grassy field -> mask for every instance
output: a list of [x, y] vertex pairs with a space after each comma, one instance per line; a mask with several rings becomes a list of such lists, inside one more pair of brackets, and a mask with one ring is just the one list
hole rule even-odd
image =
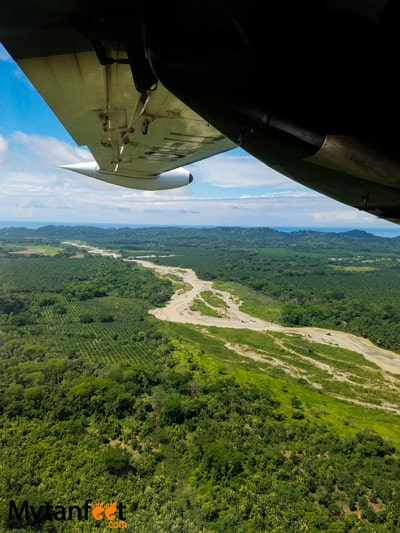
[[4, 245], [4, 250], [12, 255], [29, 256], [35, 255], [55, 257], [59, 253], [64, 251], [64, 248], [59, 246], [41, 245], [32, 245], [28, 247], [15, 247], [15, 245]]
[[189, 308], [193, 311], [198, 312], [203, 315], [205, 316], [216, 317], [221, 317], [221, 315], [217, 310], [212, 307], [211, 307], [200, 298], [195, 298], [193, 305]]
[[[177, 352], [186, 365], [188, 356], [213, 375], [229, 375], [243, 383], [252, 383], [272, 390], [281, 403], [283, 412], [291, 412], [291, 397], [298, 398], [307, 417], [326, 423], [338, 434], [343, 435], [369, 427], [393, 442], [396, 447], [400, 447], [400, 432], [399, 415], [378, 407], [384, 400], [400, 409], [398, 390], [390, 390], [390, 384], [384, 380], [377, 367], [364, 359], [361, 355], [329, 346], [312, 344], [300, 338], [289, 337], [276, 333], [267, 335], [247, 330], [236, 330], [216, 328], [203, 328], [171, 324], [167, 327], [180, 339]], [[227, 342], [241, 347], [249, 355], [243, 356], [226, 346]], [[332, 370], [342, 376], [345, 373], [353, 378], [351, 383], [339, 380], [332, 375]], [[329, 361], [331, 372], [320, 369], [316, 363]], [[314, 363], [306, 361], [301, 357], [302, 352], [313, 359]], [[254, 354], [260, 356], [264, 361], [252, 358]], [[271, 364], [271, 357], [278, 363]]]
[[262, 319], [268, 321], [279, 323], [281, 316], [282, 303], [279, 302], [261, 293], [239, 284], [240, 283], [215, 281], [214, 286], [221, 290], [229, 292], [238, 298], [243, 302], [241, 308], [242, 311], [248, 314]]
[[214, 293], [210, 291], [203, 291], [201, 294], [202, 299], [208, 304], [214, 307], [225, 309], [227, 308], [227, 305], [223, 298]]

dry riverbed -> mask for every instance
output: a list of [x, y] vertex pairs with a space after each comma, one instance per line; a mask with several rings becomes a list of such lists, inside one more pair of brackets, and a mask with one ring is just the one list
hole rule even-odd
[[[372, 344], [369, 340], [346, 333], [337, 331], [310, 327], [292, 328], [280, 326], [246, 314], [240, 310], [241, 301], [229, 293], [214, 288], [212, 282], [200, 280], [192, 269], [157, 265], [149, 261], [141, 260], [135, 260], [138, 264], [154, 270], [162, 276], [173, 276], [180, 279], [186, 288], [178, 290], [164, 307], [152, 310], [151, 313], [160, 320], [182, 323], [188, 323], [198, 325], [245, 329], [251, 329], [257, 331], [273, 331], [304, 336], [308, 341], [335, 346], [356, 352], [362, 355], [368, 360], [373, 362], [385, 371], [396, 374], [400, 374], [400, 355], [394, 352], [380, 348]], [[220, 315], [219, 317], [208, 316], [191, 309], [196, 298], [201, 298], [201, 292], [210, 291], [225, 302], [224, 308], [216, 308]]]
[[[125, 260], [136, 262], [144, 267], [152, 269], [162, 276], [168, 276], [176, 280], [180, 280], [180, 287], [164, 307], [151, 310], [152, 314], [160, 320], [182, 323], [187, 323], [204, 326], [212, 326], [261, 331], [281, 332], [287, 335], [298, 334], [312, 342], [335, 346], [358, 353], [381, 368], [385, 373], [400, 374], [400, 354], [380, 348], [372, 344], [369, 340], [347, 333], [319, 328], [307, 327], [290, 328], [271, 323], [249, 315], [240, 310], [241, 301], [230, 293], [213, 288], [212, 282], [199, 279], [192, 269], [159, 265], [143, 259], [133, 258]], [[201, 292], [210, 291], [225, 304], [220, 308], [214, 308], [218, 316], [209, 316], [192, 309], [196, 299], [202, 299]], [[76, 242], [69, 241], [64, 243], [85, 249], [90, 253], [116, 258], [121, 258], [120, 254]]]

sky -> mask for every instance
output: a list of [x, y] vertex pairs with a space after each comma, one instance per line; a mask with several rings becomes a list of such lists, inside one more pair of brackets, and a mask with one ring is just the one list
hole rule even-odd
[[121, 225], [142, 224], [172, 225], [294, 227], [393, 230], [400, 227], [329, 199], [277, 173], [238, 148], [186, 167], [194, 176], [193, 184], [179, 189], [153, 192], [137, 191], [112, 185], [59, 168], [63, 165], [93, 160], [86, 148], [77, 146], [64, 128], [0, 43], [0, 223], [68, 223], [117, 224]]

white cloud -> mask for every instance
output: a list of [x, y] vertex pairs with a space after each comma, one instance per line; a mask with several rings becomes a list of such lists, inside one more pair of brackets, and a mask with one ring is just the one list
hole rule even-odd
[[216, 187], [227, 188], [259, 187], [261, 186], [279, 188], [298, 188], [297, 184], [240, 150], [236, 150], [230, 153], [221, 154], [212, 158], [191, 165], [191, 170], [196, 180]]
[[[77, 182], [66, 186], [60, 179], [47, 187], [43, 185], [31, 187], [26, 195], [26, 182], [16, 183], [10, 189], [3, 187], [0, 196], [0, 206], [3, 220], [29, 220], [70, 222], [74, 223], [85, 222], [97, 223], [102, 222], [128, 224], [215, 225], [262, 226], [279, 227], [277, 226], [372, 227], [376, 222], [376, 218], [339, 204], [323, 196], [315, 197], [259, 197], [237, 198], [186, 198], [172, 195], [166, 196], [163, 191], [148, 196], [139, 191], [128, 191], [83, 177], [82, 182], [77, 175]], [[93, 187], [87, 187], [87, 181], [94, 183]]]
[[4, 137], [0, 135], [0, 168], [4, 165], [5, 157], [8, 147], [8, 143]]
[[239, 198], [244, 199], [254, 199], [277, 198], [312, 198], [321, 197], [320, 193], [301, 187], [305, 190], [297, 190], [289, 191], [291, 190], [273, 192], [262, 194], [256, 195], [252, 195], [244, 194], [239, 196]]
[[11, 143], [24, 153], [25, 157], [31, 159], [32, 157], [36, 158], [35, 163], [37, 165], [41, 164], [47, 166], [52, 165], [57, 166], [94, 160], [91, 154], [85, 149], [75, 147], [61, 140], [50, 137], [45, 137], [37, 135], [31, 135], [21, 132], [14, 132], [10, 138]]

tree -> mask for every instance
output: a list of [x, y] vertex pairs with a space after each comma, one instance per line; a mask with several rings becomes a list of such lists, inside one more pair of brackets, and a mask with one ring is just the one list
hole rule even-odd
[[128, 472], [130, 468], [130, 459], [128, 454], [118, 447], [110, 447], [104, 454], [104, 463], [107, 470], [112, 474], [116, 475], [120, 475]]

